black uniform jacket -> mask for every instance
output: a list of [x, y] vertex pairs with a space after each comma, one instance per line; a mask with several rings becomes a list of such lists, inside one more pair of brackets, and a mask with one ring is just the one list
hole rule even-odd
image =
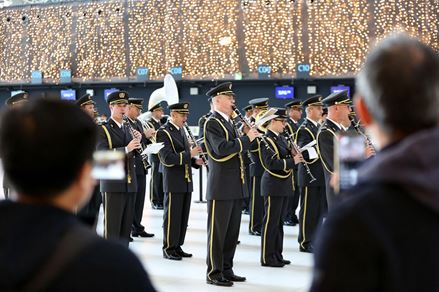
[[193, 190], [191, 167], [199, 168], [199, 166], [195, 164], [195, 159], [191, 158], [189, 145], [183, 129], [177, 129], [172, 123], [168, 122], [158, 130], [156, 138], [157, 143], [163, 142], [164, 146], [160, 151], [158, 155], [160, 162], [160, 169], [163, 174], [163, 186], [164, 192], [192, 192]]
[[207, 189], [207, 200], [222, 200], [241, 199], [248, 196], [248, 188], [246, 184], [244, 165], [242, 156], [244, 151], [250, 149], [250, 141], [248, 136], [238, 137], [236, 132], [231, 123], [225, 120], [219, 113], [215, 112], [205, 123], [204, 134], [205, 143], [209, 158], [209, 167]]
[[[252, 140], [251, 147], [251, 151], [250, 149], [251, 155], [251, 159], [253, 163], [250, 166], [250, 176], [253, 177], [255, 176], [260, 177], [262, 176], [264, 172], [264, 168], [262, 167], [260, 155], [260, 149], [263, 144], [261, 144], [261, 142], [259, 138]], [[251, 116], [250, 122], [254, 124], [255, 122], [255, 118]], [[259, 130], [258, 130], [261, 134], [265, 134]]]
[[[305, 169], [304, 165], [299, 163], [298, 172], [298, 186], [325, 186], [325, 182], [323, 168], [320, 157], [313, 159], [309, 159], [308, 152], [304, 151], [302, 154], [312, 173], [316, 180], [311, 183], [309, 182], [310, 178]], [[302, 147], [315, 140], [319, 129], [319, 127], [314, 125], [312, 122], [307, 119], [306, 118], [299, 128], [296, 137], [296, 142], [299, 147]], [[314, 145], [315, 150], [317, 145]]]
[[285, 129], [285, 132], [293, 138], [294, 141], [296, 139], [296, 135], [299, 128], [299, 123], [294, 123], [292, 119], [288, 117], [287, 122]]
[[342, 130], [335, 124], [335, 123], [328, 119], [327, 118], [321, 127], [318, 133], [317, 138], [317, 146], [321, 160], [325, 170], [326, 171], [332, 174], [334, 171], [334, 139], [336, 138], [336, 134]]
[[[133, 121], [133, 120], [129, 119], [129, 121], [131, 125], [135, 130], [139, 131], [142, 135], [142, 141], [141, 141], [143, 150], [145, 148], [147, 144], [151, 144], [151, 143], [146, 137], [143, 130], [143, 126], [141, 122], [137, 119]], [[133, 151], [133, 155], [135, 160], [135, 166], [137, 175], [145, 175], [147, 174], [147, 170], [145, 168], [143, 163], [142, 158], [136, 151]]]
[[293, 158], [291, 157], [287, 142], [284, 136], [275, 134], [275, 133], [267, 129], [266, 139], [270, 146], [270, 150], [263, 146], [260, 148], [262, 163], [264, 170], [261, 183], [261, 196], [287, 196], [294, 195], [292, 191], [294, 187], [293, 184], [292, 169], [295, 164]]
[[[108, 122], [98, 127], [98, 137], [97, 150], [108, 150], [121, 151], [125, 154], [125, 148], [133, 138], [125, 125], [120, 128], [113, 119], [109, 119]], [[100, 188], [101, 192], [136, 192], [137, 188], [136, 177], [136, 173], [134, 161], [133, 151], [132, 151], [126, 155], [125, 172], [127, 177], [123, 180], [100, 180]]]
[[[148, 125], [152, 128], [153, 128], [157, 131], [161, 126], [161, 123], [156, 121], [152, 118], [151, 119], [147, 121]], [[151, 154], [150, 157], [150, 162], [159, 163], [159, 159], [157, 154]]]

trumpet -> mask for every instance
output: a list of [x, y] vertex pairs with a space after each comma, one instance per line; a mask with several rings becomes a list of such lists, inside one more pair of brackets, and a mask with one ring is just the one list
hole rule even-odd
[[[144, 148], [141, 142], [140, 143], [140, 148], [137, 148], [136, 150], [140, 157], [141, 157], [145, 171], [146, 170], [152, 167], [151, 166], [150, 164], [149, 164], [147, 155], [142, 155], [142, 153], [144, 150]], [[134, 134], [134, 130], [130, 123], [130, 122], [127, 116], [125, 114], [123, 117], [124, 122], [127, 126], [133, 139], [135, 138]]]
[[[187, 123], [184, 123], [184, 126], [190, 138], [196, 147], [200, 146], [192, 133]], [[200, 158], [202, 159], [204, 164], [205, 164], [207, 170], [208, 170], [207, 159], [204, 153], [202, 151], [200, 154]]]
[[[140, 120], [144, 129], [151, 129], [156, 130], [148, 124], [148, 122], [141, 120]], [[150, 141], [154, 143], [156, 143], [156, 138], [153, 134], [153, 136], [149, 138]]]
[[[290, 144], [291, 144], [292, 150], [296, 152], [296, 153], [300, 153], [300, 149], [296, 143], [295, 144], [293, 137], [292, 139], [292, 134], [287, 134], [289, 133], [285, 132], [285, 136]], [[307, 163], [306, 162], [302, 162], [302, 164], [304, 167], [306, 171], [306, 172], [310, 178], [310, 181], [308, 182], [312, 183], [314, 181], [316, 181], [316, 179], [313, 175]]]

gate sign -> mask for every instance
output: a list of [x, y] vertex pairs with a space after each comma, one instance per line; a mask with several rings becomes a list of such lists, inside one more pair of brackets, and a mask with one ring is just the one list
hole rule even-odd
[[42, 84], [43, 76], [43, 75], [42, 71], [38, 70], [35, 70], [31, 72], [31, 84]]
[[301, 63], [303, 64], [297, 64], [296, 67], [296, 78], [308, 78], [311, 69], [311, 65], [306, 63]]
[[169, 70], [170, 74], [175, 78], [173, 79], [180, 79], [181, 81], [182, 77], [182, 66], [176, 66], [178, 67], [173, 67]]
[[149, 69], [145, 67], [138, 67], [136, 72], [137, 80], [140, 81], [147, 81], [149, 78]]
[[259, 64], [257, 68], [258, 72], [258, 77], [261, 79], [269, 78], [271, 74], [271, 68], [270, 66], [265, 64], [261, 64], [260, 66]]
[[60, 83], [62, 84], [71, 83], [72, 78], [71, 74], [71, 70], [65, 69], [61, 69], [60, 72]]

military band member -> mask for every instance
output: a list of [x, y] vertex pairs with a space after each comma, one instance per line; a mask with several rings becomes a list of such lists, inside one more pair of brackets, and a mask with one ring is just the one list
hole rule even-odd
[[170, 120], [158, 130], [156, 138], [158, 143], [164, 143], [164, 147], [160, 150], [159, 155], [163, 175], [164, 203], [163, 228], [163, 257], [172, 260], [180, 260], [184, 257], [192, 257], [192, 254], [187, 253], [182, 250], [182, 246], [184, 242], [187, 228], [191, 202], [191, 194], [193, 190], [192, 176], [191, 167], [199, 168], [204, 162], [200, 159], [195, 159], [194, 156], [198, 155], [201, 151], [201, 147], [195, 147], [191, 149], [184, 129], [184, 124], [186, 123], [189, 112], [189, 104], [184, 102], [173, 104], [168, 106], [171, 115]]
[[[102, 202], [102, 197], [99, 184], [95, 185], [92, 195], [89, 201], [82, 209], [78, 210], [77, 215], [82, 222], [94, 228], [96, 228], [98, 218], [99, 214], [99, 210]], [[96, 104], [93, 100], [91, 94], [85, 94], [78, 99], [75, 103], [77, 105], [89, 115], [94, 120], [96, 112], [95, 106]]]
[[[250, 166], [252, 162], [251, 157], [249, 157], [249, 155], [244, 154], [243, 157], [245, 168], [247, 181], [248, 193], [251, 194], [252, 190], [251, 178], [250, 173]], [[253, 113], [253, 109], [252, 105], [249, 104], [243, 108], [244, 114], [245, 112], [245, 116], [250, 122]], [[245, 214], [249, 214], [250, 206], [250, 197], [248, 197], [244, 199], [243, 206], [243, 213]]]
[[[303, 109], [300, 100], [293, 100], [285, 105], [287, 110], [288, 116], [286, 123], [284, 134], [287, 135], [294, 141], [299, 127], [299, 122], [302, 117], [302, 113]], [[299, 221], [296, 214], [296, 210], [298, 206], [300, 195], [300, 189], [297, 182], [297, 173], [298, 167], [296, 164], [293, 168], [293, 172], [294, 186], [293, 195], [290, 197], [288, 197], [288, 206], [286, 216], [284, 223], [289, 226], [293, 226], [298, 225]]]
[[234, 281], [245, 281], [246, 278], [235, 275], [233, 271], [233, 260], [236, 248], [239, 232], [241, 219], [242, 199], [247, 196], [247, 190], [242, 153], [250, 148], [250, 143], [260, 134], [253, 128], [244, 130], [248, 133], [243, 137], [238, 136], [237, 130], [231, 119], [235, 99], [235, 95], [232, 90], [232, 84], [227, 82], [209, 90], [206, 95], [213, 97], [213, 103], [215, 111], [205, 124], [204, 133], [204, 139], [209, 158], [209, 167], [207, 189], [208, 223], [207, 283], [220, 286], [232, 286]]
[[[23, 92], [17, 93], [12, 96], [6, 100], [5, 105], [9, 108], [15, 108], [19, 107], [23, 105], [27, 102], [29, 101], [29, 93], [24, 91]], [[9, 199], [11, 194], [11, 185], [9, 181], [5, 175], [3, 177], [3, 187], [4, 195], [5, 199]]]
[[111, 239], [119, 240], [127, 246], [128, 246], [133, 218], [135, 194], [137, 190], [136, 174], [134, 165], [134, 150], [140, 148], [141, 133], [133, 129], [133, 136], [130, 132], [128, 127], [124, 124], [123, 117], [126, 113], [128, 101], [128, 93], [123, 91], [117, 91], [110, 94], [107, 100], [111, 112], [111, 116], [107, 123], [102, 125], [99, 129], [97, 149], [119, 151], [127, 154], [125, 169], [126, 176], [125, 179], [116, 181], [104, 180], [100, 180], [100, 188], [105, 197], [104, 202], [104, 238]]
[[336, 92], [323, 99], [323, 103], [328, 109], [328, 115], [325, 121], [322, 125], [317, 136], [317, 147], [324, 169], [326, 196], [328, 208], [332, 207], [336, 200], [334, 190], [330, 185], [330, 179], [334, 172], [334, 140], [337, 134], [347, 130], [342, 123], [347, 120], [350, 110], [351, 99], [347, 95], [347, 90]]
[[[144, 203], [145, 199], [146, 183], [147, 167], [150, 166], [145, 164], [140, 154], [135, 153], [135, 166], [136, 172], [137, 190], [135, 196], [134, 211], [132, 229], [130, 234], [134, 237], [153, 237], [154, 234], [146, 232], [144, 227], [141, 223], [143, 215]], [[132, 128], [138, 131], [142, 136], [141, 140], [142, 148], [146, 148], [146, 145], [151, 143], [149, 139], [155, 134], [155, 130], [151, 128], [147, 129], [144, 129], [142, 123], [137, 119], [141, 112], [143, 104], [143, 98], [128, 98], [128, 108], [126, 116], [127, 116]]]
[[[151, 204], [153, 209], [163, 210], [163, 200], [164, 196], [163, 187], [163, 177], [159, 170], [160, 162], [157, 154], [149, 154], [149, 159], [151, 166], [150, 191], [150, 198]], [[164, 115], [164, 112], [160, 102], [148, 109], [152, 114], [151, 118], [148, 122], [149, 126], [157, 131], [162, 125], [161, 121]]]
[[[261, 234], [262, 222], [264, 214], [264, 203], [263, 198], [261, 195], [260, 188], [261, 180], [264, 170], [261, 164], [261, 161], [259, 156], [260, 142], [258, 138], [252, 142], [251, 147], [251, 152], [252, 162], [253, 162], [250, 166], [251, 188], [250, 203], [250, 211], [249, 232], [251, 235], [255, 235], [260, 236]], [[253, 111], [253, 115], [250, 121], [254, 124], [257, 119], [268, 109], [268, 98], [257, 98], [249, 101], [249, 103], [252, 107]], [[265, 134], [263, 133], [260, 131], [261, 134]]]
[[214, 111], [213, 106], [213, 102], [211, 97], [209, 97], [208, 100], [210, 108], [209, 112], [199, 118], [198, 122], [199, 132], [199, 138], [202, 138], [204, 134], [204, 125], [208, 118], [212, 115]]
[[[302, 152], [303, 157], [316, 180], [312, 182], [303, 164], [299, 164], [298, 171], [298, 182], [301, 192], [301, 206], [299, 214], [299, 234], [298, 239], [300, 252], [313, 252], [313, 247], [312, 242], [315, 232], [322, 222], [322, 218], [327, 209], [324, 174], [322, 164], [315, 145], [308, 150]], [[322, 113], [322, 97], [319, 95], [306, 99], [301, 105], [306, 108], [306, 118], [299, 128], [296, 137], [296, 142], [298, 147], [302, 147], [312, 142], [316, 143], [316, 139], [319, 127], [318, 122]]]
[[261, 242], [261, 266], [280, 267], [292, 263], [282, 257], [284, 233], [283, 228], [284, 222], [284, 218], [288, 206], [287, 202], [288, 198], [292, 196], [294, 187], [292, 175], [294, 166], [303, 160], [301, 153], [295, 153], [294, 158], [285, 137], [281, 134], [284, 132], [287, 117], [285, 109], [277, 109], [276, 113], [269, 117], [267, 123], [266, 140], [270, 148], [260, 147], [262, 164], [264, 171], [261, 182], [261, 193], [264, 199], [265, 212], [262, 231]]

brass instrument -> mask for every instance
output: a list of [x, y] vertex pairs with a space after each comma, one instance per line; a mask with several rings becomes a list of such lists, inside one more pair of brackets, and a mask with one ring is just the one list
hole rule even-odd
[[[200, 146], [197, 142], [197, 141], [191, 131], [187, 123], [184, 123], [184, 126], [190, 138], [196, 147]], [[200, 158], [202, 159], [204, 164], [205, 164], [207, 170], [208, 170], [207, 159], [204, 153], [202, 151], [200, 154]]]
[[[290, 144], [291, 144], [292, 150], [293, 150], [297, 153], [301, 153], [300, 149], [298, 146], [294, 141], [292, 134], [288, 134], [286, 130], [285, 132], [285, 136]], [[308, 182], [312, 183], [314, 181], [316, 181], [316, 179], [313, 175], [307, 163], [306, 162], [302, 162], [302, 164], [304, 167], [306, 172], [310, 178], [310, 181]]]
[[[248, 127], [251, 128], [253, 127], [249, 121], [245, 118], [242, 115], [238, 109], [234, 106], [233, 105], [233, 110], [237, 117], [239, 117], [242, 122]], [[268, 149], [272, 151], [270, 152], [274, 152], [270, 147], [267, 141], [263, 135], [261, 135], [260, 138], [267, 150]], [[274, 154], [275, 156], [275, 153]]]
[[[148, 124], [148, 122], [141, 120], [142, 125], [144, 129], [151, 129], [156, 130]], [[149, 138], [148, 138], [152, 143], [156, 143], [156, 138], [154, 135], [152, 136]]]
[[[136, 148], [137, 153], [138, 153], [142, 160], [145, 170], [151, 168], [151, 165], [149, 164], [147, 155], [142, 155], [142, 153], [144, 150], [144, 149], [141, 142], [140, 143], [141, 148]], [[135, 139], [134, 132], [133, 132], [134, 130], [130, 123], [129, 119], [125, 114], [123, 117], [124, 122], [127, 126], [133, 139]]]

